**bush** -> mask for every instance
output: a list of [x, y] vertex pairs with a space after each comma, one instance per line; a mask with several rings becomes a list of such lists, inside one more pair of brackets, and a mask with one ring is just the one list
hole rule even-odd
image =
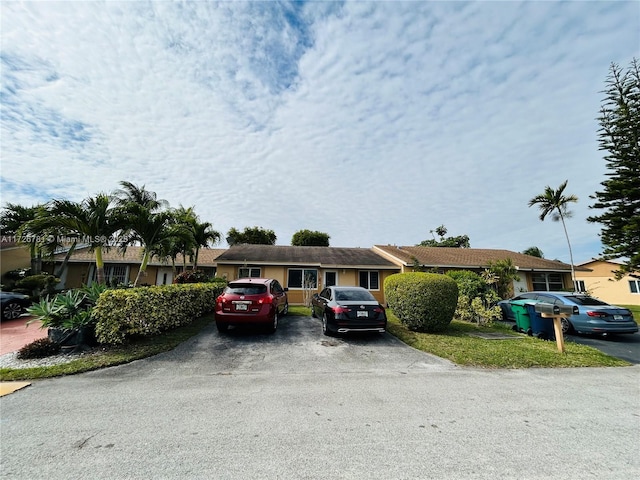
[[395, 274], [386, 278], [384, 283], [385, 293], [389, 306], [404, 325], [411, 330], [422, 332], [437, 332], [445, 330], [453, 318], [457, 303], [458, 289], [456, 282], [451, 278], [445, 275], [419, 272]]
[[93, 310], [93, 315], [97, 322], [96, 327], [97, 338], [100, 343], [115, 344], [124, 343], [127, 338], [139, 336], [152, 336], [171, 329], [191, 323], [194, 319], [214, 310], [216, 297], [223, 291], [223, 284], [215, 283], [201, 283], [197, 284], [156, 286], [118, 290], [108, 290], [100, 296]]
[[42, 358], [58, 354], [61, 349], [60, 345], [52, 341], [48, 338], [40, 338], [26, 345], [19, 350], [17, 354], [17, 359], [29, 359]]
[[461, 296], [466, 296], [472, 299], [482, 295], [487, 291], [489, 287], [486, 281], [478, 274], [472, 271], [466, 270], [455, 270], [446, 272], [446, 275], [455, 280], [458, 286], [459, 294]]
[[175, 277], [173, 281], [174, 284], [197, 283], [201, 283], [208, 282], [209, 278], [203, 271], [199, 270], [187, 270], [182, 272]]
[[14, 288], [14, 291], [20, 291], [34, 297], [38, 297], [41, 295], [49, 295], [55, 293], [55, 287], [61, 281], [57, 277], [47, 274], [39, 274], [25, 277], [22, 279], [17, 281]]

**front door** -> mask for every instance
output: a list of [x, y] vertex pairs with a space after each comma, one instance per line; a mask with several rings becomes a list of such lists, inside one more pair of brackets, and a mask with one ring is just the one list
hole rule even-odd
[[156, 285], [165, 285], [173, 283], [173, 273], [172, 268], [160, 267], [162, 268], [158, 268], [156, 283]]

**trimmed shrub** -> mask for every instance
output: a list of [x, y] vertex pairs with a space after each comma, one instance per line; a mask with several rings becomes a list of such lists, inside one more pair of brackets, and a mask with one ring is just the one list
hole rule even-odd
[[61, 348], [59, 344], [47, 338], [40, 338], [22, 347], [17, 353], [17, 359], [29, 359], [42, 358], [58, 354], [60, 352]]
[[93, 310], [93, 316], [96, 320], [96, 334], [98, 342], [109, 344], [123, 344], [127, 338], [139, 336], [152, 336], [171, 329], [191, 323], [195, 319], [214, 310], [216, 297], [222, 292], [224, 285], [217, 283], [200, 283], [194, 284], [156, 286], [118, 290], [108, 290], [100, 295]]
[[422, 332], [439, 332], [445, 330], [453, 318], [457, 303], [458, 293], [458, 287], [455, 281], [446, 275], [420, 272], [412, 272], [408, 273], [395, 274], [386, 278], [384, 284], [385, 292], [388, 304], [400, 321], [411, 330]]

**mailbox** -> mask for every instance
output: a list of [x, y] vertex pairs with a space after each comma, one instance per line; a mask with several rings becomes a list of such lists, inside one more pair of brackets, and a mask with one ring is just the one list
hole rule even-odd
[[574, 312], [574, 307], [566, 305], [557, 305], [546, 303], [535, 303], [535, 311], [542, 314], [557, 315], [572, 315]]

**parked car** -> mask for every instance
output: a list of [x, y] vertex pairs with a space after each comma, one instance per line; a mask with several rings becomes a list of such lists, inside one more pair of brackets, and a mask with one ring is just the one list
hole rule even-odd
[[24, 313], [26, 308], [30, 306], [31, 302], [29, 297], [20, 293], [0, 291], [1, 315], [2, 320], [12, 320], [17, 318]]
[[214, 314], [217, 328], [219, 332], [226, 332], [230, 325], [254, 324], [266, 326], [272, 334], [277, 329], [279, 317], [288, 314], [288, 302], [287, 289], [282, 287], [278, 280], [263, 278], [245, 278], [230, 282], [221, 295], [217, 297]]
[[589, 334], [620, 333], [633, 333], [638, 332], [638, 326], [630, 310], [617, 306], [608, 304], [600, 300], [585, 294], [568, 292], [541, 292], [527, 292], [508, 300], [504, 300], [498, 303], [502, 310], [504, 319], [516, 321], [508, 302], [515, 300], [528, 300], [559, 305], [568, 305], [574, 307], [574, 314], [568, 318], [562, 320], [563, 333], [575, 332]]
[[312, 298], [312, 316], [322, 318], [322, 332], [326, 335], [331, 335], [335, 333], [344, 333], [357, 331], [361, 332], [370, 331], [382, 333], [386, 331], [387, 321], [385, 309], [368, 290], [361, 287], [350, 287], [332, 286], [323, 289], [319, 294], [314, 294]]

